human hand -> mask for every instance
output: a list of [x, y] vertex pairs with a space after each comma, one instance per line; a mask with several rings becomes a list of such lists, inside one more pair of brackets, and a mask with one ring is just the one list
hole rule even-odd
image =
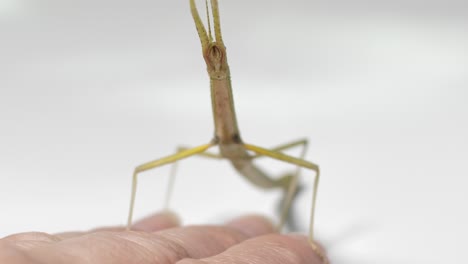
[[133, 231], [127, 231], [123, 228], [101, 228], [85, 232], [70, 232], [53, 235], [35, 232], [16, 234], [0, 239], [0, 263], [19, 264], [54, 264], [59, 263], [76, 264], [80, 263], [95, 264], [127, 264], [131, 263], [146, 264], [154, 263], [161, 264], [191, 264], [230, 263], [307, 264], [322, 263], [321, 259], [312, 249], [306, 237], [299, 235], [282, 235], [273, 233], [274, 229], [271, 223], [262, 217], [256, 216], [247, 216], [235, 219], [222, 226], [190, 226], [180, 227], [176, 216], [169, 213], [159, 213], [138, 222], [132, 227]]

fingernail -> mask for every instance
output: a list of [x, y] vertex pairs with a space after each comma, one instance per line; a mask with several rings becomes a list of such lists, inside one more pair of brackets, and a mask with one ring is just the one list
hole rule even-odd
[[255, 215], [248, 215], [250, 216], [245, 216], [232, 220], [226, 224], [228, 226], [238, 230], [245, 234], [249, 237], [253, 237], [266, 234], [275, 232], [274, 226], [272, 222], [269, 218], [263, 216]]
[[141, 231], [152, 232], [159, 231], [165, 229], [179, 226], [181, 222], [179, 217], [174, 212], [170, 211], [162, 211], [164, 212], [159, 212], [144, 218], [140, 220], [133, 225], [132, 229]]

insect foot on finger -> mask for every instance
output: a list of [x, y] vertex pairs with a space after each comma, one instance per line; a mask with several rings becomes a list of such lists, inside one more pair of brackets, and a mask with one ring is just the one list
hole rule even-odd
[[313, 251], [318, 255], [321, 260], [323, 264], [328, 264], [330, 263], [324, 252], [324, 251], [316, 242], [312, 241], [309, 240], [309, 243], [312, 248]]

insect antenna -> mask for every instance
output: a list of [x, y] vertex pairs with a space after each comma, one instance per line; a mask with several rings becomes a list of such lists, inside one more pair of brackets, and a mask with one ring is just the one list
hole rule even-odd
[[209, 34], [209, 41], [212, 42], [213, 40], [211, 29], [211, 22], [209, 9], [208, 5], [208, 0], [205, 0], [206, 11], [207, 17], [208, 28]]

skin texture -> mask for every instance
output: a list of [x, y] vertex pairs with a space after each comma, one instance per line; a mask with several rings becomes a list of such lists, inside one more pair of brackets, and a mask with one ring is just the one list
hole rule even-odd
[[141, 264], [207, 264], [211, 263], [254, 264], [260, 263], [277, 264], [308, 264], [321, 263], [320, 259], [311, 248], [305, 236], [299, 235], [282, 235], [274, 233], [273, 225], [265, 218], [258, 216], [246, 216], [235, 219], [222, 226], [180, 226], [177, 217], [171, 213], [158, 213], [137, 222], [133, 227], [134, 231], [127, 231], [120, 227], [111, 227], [95, 229], [87, 232], [69, 232], [52, 235], [38, 232], [16, 234], [0, 239], [0, 263], [19, 264], [43, 264], [68, 263], [105, 264], [109, 263], [118, 264], [136, 263]]

